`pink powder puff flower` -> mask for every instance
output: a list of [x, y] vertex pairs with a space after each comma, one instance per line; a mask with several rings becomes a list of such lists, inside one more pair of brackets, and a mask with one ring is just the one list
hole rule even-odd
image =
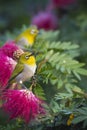
[[26, 89], [18, 90], [9, 90], [11, 89], [7, 90], [7, 91], [3, 93], [3, 98], [5, 101], [2, 107], [10, 116], [10, 119], [13, 119], [18, 117], [24, 119], [26, 123], [28, 123], [34, 119], [35, 119], [36, 116], [38, 116], [38, 114], [45, 114], [45, 111], [43, 107], [41, 106], [43, 102], [32, 93], [33, 92]]
[[3, 90], [6, 86], [9, 80], [14, 69], [16, 65], [16, 60], [15, 62], [16, 58], [20, 58], [19, 57], [23, 52], [24, 54], [23, 50], [20, 49], [19, 46], [16, 45], [14, 41], [7, 41], [0, 49], [0, 90]]
[[0, 52], [0, 90], [2, 90], [4, 89], [4, 86], [5, 88], [7, 84], [9, 79], [10, 79], [10, 77], [16, 65], [16, 61], [6, 55], [2, 52]]
[[55, 7], [60, 7], [61, 8], [62, 7], [63, 8], [70, 5], [75, 3], [77, 1], [75, 0], [50, 0], [52, 1], [52, 5]]
[[52, 13], [50, 12], [45, 12], [47, 11], [43, 12], [39, 12], [36, 16], [34, 16], [31, 21], [32, 24], [37, 26], [39, 29], [52, 30], [57, 29], [58, 25], [58, 21], [56, 16]]
[[15, 44], [15, 41], [9, 40], [11, 41], [7, 41], [0, 49], [0, 51], [1, 51], [6, 55], [12, 58], [14, 58], [14, 55], [13, 55], [15, 51], [20, 50], [22, 52], [23, 52], [19, 47], [19, 46]]

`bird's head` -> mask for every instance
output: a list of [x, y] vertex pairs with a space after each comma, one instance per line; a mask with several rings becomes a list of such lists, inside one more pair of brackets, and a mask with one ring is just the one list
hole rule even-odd
[[25, 29], [23, 36], [24, 34], [24, 38], [25, 36], [27, 41], [28, 41], [29, 45], [33, 46], [32, 45], [34, 44], [37, 34], [38, 36], [39, 31], [36, 26], [31, 26], [31, 27], [26, 30]]
[[33, 53], [27, 52], [25, 52], [20, 56], [19, 61], [20, 63], [25, 64], [32, 65], [30, 66], [36, 65], [36, 61], [34, 56]]
[[30, 35], [35, 38], [38, 34], [39, 32], [39, 31], [36, 26], [31, 26], [30, 28], [26, 30], [29, 34]]
[[38, 36], [39, 31], [36, 26], [32, 26], [30, 27], [23, 32], [15, 39], [16, 43], [22, 46], [32, 46], [34, 44], [37, 34]]

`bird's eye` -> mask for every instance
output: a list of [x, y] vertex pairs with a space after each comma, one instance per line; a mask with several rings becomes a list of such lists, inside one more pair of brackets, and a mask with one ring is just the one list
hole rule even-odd
[[31, 31], [31, 34], [35, 34], [36, 32], [33, 28]]
[[27, 56], [26, 54], [25, 59], [29, 59], [29, 55]]
[[28, 61], [29, 57], [30, 57], [34, 54], [32, 53], [30, 54], [25, 56], [25, 60], [26, 58]]

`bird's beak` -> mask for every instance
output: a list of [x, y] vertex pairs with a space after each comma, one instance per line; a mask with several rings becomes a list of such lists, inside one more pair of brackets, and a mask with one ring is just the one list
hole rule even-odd
[[33, 52], [29, 55], [31, 56], [35, 56], [35, 57], [40, 53], [36, 52]]
[[31, 57], [29, 56], [34, 56], [36, 54], [33, 52], [27, 56]]
[[40, 33], [42, 32], [38, 31], [38, 35], [42, 34]]
[[31, 56], [35, 55], [34, 51], [33, 53], [32, 51]]

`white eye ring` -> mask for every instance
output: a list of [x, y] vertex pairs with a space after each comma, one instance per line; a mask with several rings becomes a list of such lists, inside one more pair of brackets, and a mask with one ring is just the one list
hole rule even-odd
[[25, 56], [25, 59], [29, 59], [29, 56]]
[[31, 34], [35, 34], [35, 30], [33, 30], [35, 29], [31, 30]]

